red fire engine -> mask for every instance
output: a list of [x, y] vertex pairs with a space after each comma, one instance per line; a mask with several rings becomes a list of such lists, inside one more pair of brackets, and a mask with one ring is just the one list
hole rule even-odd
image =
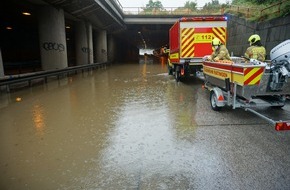
[[197, 17], [184, 17], [179, 19], [171, 28], [169, 32], [169, 36], [170, 54], [168, 62], [169, 74], [174, 74], [177, 81], [185, 77], [194, 76], [197, 72], [202, 70], [202, 58], [206, 55], [210, 55], [213, 51], [211, 43], [212, 39], [216, 37], [220, 39], [223, 44], [226, 44], [227, 32], [226, 34], [227, 22], [227, 18], [224, 16], [201, 16]]

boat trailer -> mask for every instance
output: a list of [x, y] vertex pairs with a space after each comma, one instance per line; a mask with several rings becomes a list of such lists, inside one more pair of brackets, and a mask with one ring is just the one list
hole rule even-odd
[[225, 106], [229, 106], [234, 109], [241, 108], [254, 114], [264, 119], [275, 126], [276, 131], [290, 130], [290, 121], [286, 120], [274, 120], [263, 114], [253, 109], [253, 108], [269, 106], [271, 107], [282, 108], [285, 104], [286, 100], [286, 96], [290, 95], [290, 80], [288, 83], [288, 78], [290, 78], [290, 40], [286, 40], [272, 49], [270, 53], [271, 61], [269, 62], [261, 62], [254, 59], [246, 60], [240, 57], [232, 57], [232, 62], [216, 62], [208, 61], [205, 56], [203, 63], [203, 71], [205, 86], [210, 92], [210, 102], [213, 110], [218, 111]]

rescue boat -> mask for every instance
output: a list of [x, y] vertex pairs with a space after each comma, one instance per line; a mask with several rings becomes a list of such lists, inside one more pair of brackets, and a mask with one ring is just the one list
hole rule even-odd
[[287, 80], [290, 78], [290, 40], [286, 40], [272, 49], [270, 53], [271, 62], [262, 62], [254, 59], [246, 60], [240, 57], [232, 57], [232, 61], [224, 61], [216, 62], [208, 61], [206, 56], [204, 57], [203, 64], [203, 73], [205, 85], [204, 85], [210, 92], [210, 101], [212, 109], [216, 111], [220, 110], [223, 106], [232, 106], [233, 109], [238, 108], [242, 108], [255, 114], [275, 125], [275, 130], [290, 130], [290, 121], [284, 121], [282, 120], [276, 121], [258, 112], [251, 108], [268, 106], [273, 107], [284, 107], [286, 100], [286, 96], [290, 94], [290, 81]]
[[[290, 94], [290, 81], [287, 79], [290, 78], [290, 39], [273, 48], [270, 53], [271, 62], [261, 62], [257, 60], [253, 59], [247, 61], [240, 57], [232, 57], [232, 61], [213, 62], [204, 60], [203, 63], [203, 72], [206, 82], [225, 90], [233, 87], [233, 84], [237, 84], [237, 96], [242, 97], [249, 100], [250, 99], [259, 96], [282, 96]], [[226, 81], [230, 81], [228, 85]]]

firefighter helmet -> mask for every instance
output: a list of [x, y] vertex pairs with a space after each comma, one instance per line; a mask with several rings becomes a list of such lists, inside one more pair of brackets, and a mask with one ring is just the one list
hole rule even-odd
[[212, 41], [212, 46], [220, 46], [221, 45], [221, 41], [217, 38], [214, 38]]
[[259, 35], [257, 34], [253, 34], [255, 35], [251, 35], [248, 40], [248, 41], [250, 44], [251, 45], [255, 43], [256, 43], [256, 42], [261, 40]]

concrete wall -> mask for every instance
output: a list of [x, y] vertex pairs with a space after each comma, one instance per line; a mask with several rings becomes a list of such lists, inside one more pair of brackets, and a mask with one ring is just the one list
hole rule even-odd
[[233, 52], [234, 56], [239, 56], [243, 55], [249, 45], [248, 43], [248, 39], [251, 35], [256, 33], [260, 35], [262, 44], [265, 46], [267, 53], [266, 59], [270, 59], [269, 54], [272, 48], [284, 41], [290, 38], [290, 15], [286, 17], [274, 19], [270, 21], [260, 22], [260, 23], [248, 21], [242, 18], [235, 16], [227, 14], [228, 20], [228, 34], [227, 47], [230, 53]]
[[4, 69], [2, 57], [1, 48], [0, 49], [0, 78], [3, 77], [4, 77]]
[[110, 34], [108, 36], [108, 61], [113, 62], [125, 63], [126, 62], [138, 62], [139, 60], [139, 49], [133, 45], [129, 43], [118, 38], [114, 37]]
[[94, 32], [94, 43], [95, 47], [94, 50], [95, 58], [95, 62], [101, 63], [102, 62], [107, 62], [108, 60], [108, 46], [107, 31], [103, 30], [98, 31]]
[[115, 62], [117, 59], [117, 55], [118, 51], [117, 51], [118, 49], [117, 44], [115, 39], [112, 35], [108, 35], [107, 40], [107, 60], [110, 62]]

